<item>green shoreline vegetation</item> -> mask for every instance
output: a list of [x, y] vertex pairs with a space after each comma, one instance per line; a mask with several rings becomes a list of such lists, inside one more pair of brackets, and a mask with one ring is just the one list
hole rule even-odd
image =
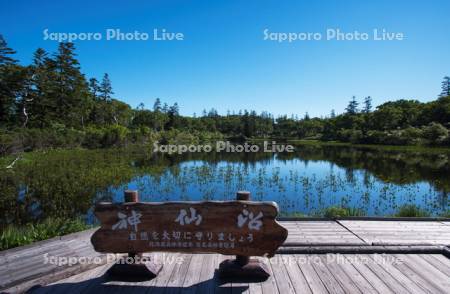
[[327, 117], [310, 117], [307, 112], [301, 117], [284, 115], [276, 117], [268, 112], [257, 113], [251, 110], [241, 110], [221, 115], [214, 109], [202, 111], [201, 115], [185, 116], [180, 115], [178, 103], [168, 106], [157, 97], [150, 110], [142, 103], [135, 108], [115, 98], [110, 77], [106, 72], [100, 82], [95, 78], [88, 79], [81, 71], [73, 43], [60, 43], [56, 52], [51, 54], [40, 48], [36, 50], [30, 65], [20, 65], [14, 57], [15, 51], [8, 46], [0, 34], [0, 156], [28, 151], [50, 148], [67, 148], [82, 147], [92, 149], [158, 141], [162, 144], [193, 143], [222, 139], [241, 141], [256, 138], [282, 140], [315, 140], [327, 142], [343, 142], [357, 144], [439, 146], [450, 146], [450, 77], [444, 78], [438, 100], [424, 103], [405, 99], [386, 102], [373, 109], [371, 96], [366, 96], [361, 105], [353, 96], [343, 114], [337, 114], [333, 109]]
[[55, 237], [86, 230], [93, 227], [86, 224], [83, 220], [79, 219], [69, 220], [57, 218], [50, 218], [35, 224], [31, 223], [21, 227], [10, 225], [3, 229], [0, 236], [0, 250], [4, 250], [8, 249], [33, 243], [34, 242], [49, 239]]

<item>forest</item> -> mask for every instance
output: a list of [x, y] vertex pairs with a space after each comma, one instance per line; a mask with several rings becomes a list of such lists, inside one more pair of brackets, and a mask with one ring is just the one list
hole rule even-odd
[[355, 97], [351, 98], [344, 113], [337, 113], [332, 109], [329, 115], [322, 117], [311, 117], [300, 108], [296, 112], [302, 115], [275, 116], [268, 112], [258, 113], [252, 110], [229, 111], [221, 116], [215, 108], [190, 116], [181, 116], [178, 104], [169, 105], [157, 98], [147, 106], [142, 103], [135, 108], [115, 97], [111, 80], [107, 72], [101, 77], [86, 77], [81, 71], [74, 44], [61, 42], [54, 54], [39, 47], [34, 54], [30, 65], [21, 65], [15, 57], [15, 50], [9, 47], [5, 39], [0, 34], [0, 155], [49, 148], [70, 148], [75, 147], [100, 148], [138, 143], [142, 144], [158, 141], [165, 143], [209, 141], [219, 139], [240, 140], [267, 138], [282, 140], [310, 140], [347, 142], [356, 144], [411, 145], [450, 146], [450, 77], [443, 77], [440, 94], [434, 101], [424, 103], [417, 100], [404, 99], [386, 102], [374, 108], [370, 95], [360, 101]]

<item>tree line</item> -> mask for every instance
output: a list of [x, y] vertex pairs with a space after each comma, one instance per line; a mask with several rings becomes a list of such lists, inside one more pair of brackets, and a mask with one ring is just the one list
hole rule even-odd
[[450, 145], [449, 133], [450, 121], [450, 77], [445, 77], [442, 83], [442, 92], [436, 100], [426, 103], [405, 99], [386, 102], [373, 109], [371, 96], [366, 97], [361, 103], [353, 96], [343, 114], [336, 114], [333, 109], [328, 117], [311, 117], [307, 113], [303, 116], [275, 116], [267, 112], [257, 113], [251, 109], [219, 115], [216, 109], [204, 110], [200, 115], [180, 116], [178, 104], [168, 105], [157, 98], [150, 110], [142, 103], [135, 108], [115, 98], [110, 77], [106, 72], [100, 80], [94, 77], [88, 79], [81, 71], [73, 43], [60, 43], [55, 53], [50, 53], [41, 48], [36, 49], [30, 66], [20, 65], [15, 58], [15, 52], [0, 34], [0, 154], [50, 147], [67, 147], [82, 146], [90, 148], [105, 147], [133, 142], [143, 143], [156, 140], [167, 142], [209, 140], [224, 138], [244, 140], [250, 138], [309, 139], [374, 144], [392, 144], [396, 145], [417, 144]]

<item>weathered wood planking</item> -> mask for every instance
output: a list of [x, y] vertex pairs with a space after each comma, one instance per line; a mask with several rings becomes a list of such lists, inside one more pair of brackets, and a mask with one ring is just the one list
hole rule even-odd
[[96, 205], [95, 214], [101, 223], [101, 228], [95, 232], [91, 239], [96, 251], [116, 253], [164, 251], [169, 252], [212, 252], [229, 255], [258, 256], [273, 256], [277, 248], [282, 245], [289, 232], [275, 220], [278, 213], [278, 206], [273, 202], [229, 201], [208, 201], [202, 202], [132, 203], [115, 204], [109, 203]]
[[329, 221], [325, 220], [323, 221], [283, 221], [282, 224], [290, 232], [284, 245], [324, 245], [328, 244], [343, 245], [363, 245], [366, 243], [357, 236], [335, 221]]
[[[44, 254], [48, 253], [51, 257], [56, 253], [61, 256], [72, 256], [73, 252], [77, 256], [105, 256], [94, 251], [90, 242], [90, 237], [95, 229], [52, 239], [0, 252], [0, 290], [11, 289], [12, 292], [21, 292], [36, 284], [45, 284], [89, 269], [96, 266], [95, 264], [87, 264], [83, 266], [62, 266], [54, 267], [50, 264], [44, 264]], [[393, 228], [384, 236], [388, 239], [380, 239], [387, 247], [390, 243], [402, 241], [402, 231], [405, 226], [413, 227], [413, 229], [420, 232], [418, 239], [407, 239], [403, 245], [412, 245], [422, 243], [425, 238], [429, 244], [445, 245], [447, 241], [439, 238], [450, 233], [450, 222], [442, 221], [424, 221], [420, 222], [394, 221], [363, 221], [351, 220], [352, 224], [347, 226], [347, 232], [342, 230], [342, 226], [333, 221], [309, 221], [301, 220], [299, 221], [279, 222], [290, 231], [286, 244], [300, 248], [310, 248], [321, 249], [334, 248], [342, 253], [340, 235], [345, 233], [345, 236], [355, 235], [355, 239], [347, 242], [349, 246], [357, 242], [358, 237], [364, 238], [367, 243], [363, 243], [356, 248], [369, 248], [380, 247], [372, 244], [373, 233], [359, 229], [362, 227], [370, 228], [374, 227]], [[342, 270], [358, 282], [358, 286], [362, 292], [374, 293], [373, 286], [351, 265], [341, 265]], [[389, 270], [391, 275], [395, 275], [397, 280], [408, 287], [409, 292], [413, 292], [411, 287], [417, 287], [416, 283], [411, 281], [408, 277], [392, 265], [387, 264], [383, 267]], [[445, 271], [448, 260], [445, 256], [425, 254], [423, 255], [432, 258], [441, 264], [440, 269]], [[311, 241], [307, 242], [300, 238], [301, 234], [309, 234]], [[206, 289], [211, 288], [211, 283], [207, 283]], [[347, 221], [340, 220], [345, 226]], [[358, 226], [358, 221], [365, 224]], [[304, 229], [300, 234], [300, 227]], [[365, 236], [357, 234], [367, 233]], [[422, 293], [415, 288], [417, 293]], [[335, 228], [338, 235], [333, 231]], [[352, 227], [356, 231], [351, 231]], [[304, 268], [299, 269], [301, 272]]]
[[[224, 258], [218, 254], [178, 254], [184, 260], [178, 264], [169, 264], [164, 266], [161, 273], [153, 280], [149, 282], [120, 282], [108, 281], [103, 277], [106, 267], [91, 270], [83, 273], [34, 290], [29, 292], [38, 294], [51, 293], [136, 293], [245, 293], [350, 293], [448, 293], [450, 277], [448, 273], [450, 269], [450, 260], [440, 255], [420, 255], [410, 254], [388, 255], [354, 255], [350, 254], [340, 255], [286, 255], [285, 262], [271, 262], [270, 266], [271, 276], [267, 281], [259, 283], [229, 283], [223, 284], [218, 280], [213, 271]], [[198, 270], [197, 275], [193, 272]]]
[[374, 245], [441, 245], [450, 246], [450, 227], [442, 222], [434, 221], [371, 221], [349, 220], [339, 220], [338, 222], [367, 243]]

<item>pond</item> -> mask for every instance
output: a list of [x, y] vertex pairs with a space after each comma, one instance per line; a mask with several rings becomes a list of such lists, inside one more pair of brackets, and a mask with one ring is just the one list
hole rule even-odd
[[[134, 147], [100, 150], [57, 150], [28, 153], [11, 169], [1, 168], [0, 173], [0, 205], [2, 226], [12, 223], [19, 225], [50, 217], [62, 217], [67, 218], [84, 217], [88, 223], [93, 223], [92, 207], [96, 201], [104, 200], [122, 202], [124, 189], [138, 189], [142, 201], [198, 200], [233, 200], [237, 190], [249, 190], [253, 200], [269, 200], [278, 202], [281, 215], [320, 215], [325, 208], [332, 206], [343, 206], [361, 210], [365, 215], [374, 216], [393, 215], [403, 204], [415, 204], [432, 215], [439, 215], [449, 209], [450, 176], [450, 150], [442, 149], [398, 148], [313, 144], [298, 144], [293, 153], [188, 153], [181, 155], [170, 155], [151, 152], [151, 147]], [[1, 158], [0, 166], [6, 166], [12, 158]]]

